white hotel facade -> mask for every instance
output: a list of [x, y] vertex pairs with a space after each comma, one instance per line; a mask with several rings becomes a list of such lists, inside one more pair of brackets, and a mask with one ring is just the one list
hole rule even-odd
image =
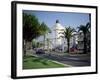
[[[48, 33], [46, 36], [45, 43], [45, 49], [49, 49], [48, 48], [51, 50], [60, 51], [61, 52], [65, 52], [66, 51], [68, 46], [67, 47], [67, 42], [66, 37], [65, 39], [63, 32], [64, 34], [65, 28], [65, 26], [61, 25], [59, 21], [57, 20], [53, 27], [51, 27], [51, 33]], [[71, 48], [77, 45], [79, 40], [78, 39], [78, 35], [75, 31], [73, 34], [73, 36], [70, 41], [70, 48]], [[48, 43], [46, 40], [47, 39], [49, 39], [49, 46]]]

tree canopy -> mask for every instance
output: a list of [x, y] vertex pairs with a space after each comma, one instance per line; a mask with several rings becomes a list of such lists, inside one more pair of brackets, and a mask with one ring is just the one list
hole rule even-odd
[[43, 35], [50, 31], [50, 30], [44, 22], [40, 24], [40, 22], [39, 22], [37, 17], [35, 15], [31, 15], [24, 13], [23, 14], [23, 36], [24, 40], [29, 41], [30, 41], [35, 38], [40, 37], [38, 36]]
[[[79, 31], [82, 31], [84, 36], [84, 41], [83, 39], [84, 43], [84, 53], [87, 53], [87, 46], [88, 39], [87, 34], [91, 34], [90, 33], [89, 29], [91, 26], [89, 22], [85, 25], [81, 25], [78, 27]], [[89, 47], [90, 45], [91, 44], [88, 45]], [[89, 42], [90, 44], [90, 41]]]
[[83, 32], [83, 34], [87, 34], [85, 33], [89, 32], [90, 25], [89, 21], [86, 25], [80, 25], [78, 28], [78, 30]]
[[34, 38], [35, 38], [40, 35], [39, 31], [39, 27], [40, 25], [38, 19], [37, 20], [36, 16], [32, 15], [30, 15], [23, 13], [23, 36], [24, 40], [30, 41]]
[[48, 27], [43, 21], [40, 26], [42, 36], [43, 35], [44, 35], [51, 32], [51, 31]]
[[72, 28], [69, 26], [70, 27], [66, 27], [64, 33], [65, 37], [67, 40], [68, 50], [67, 50], [69, 53], [70, 41], [70, 40], [73, 35], [72, 34], [75, 30], [76, 29]]

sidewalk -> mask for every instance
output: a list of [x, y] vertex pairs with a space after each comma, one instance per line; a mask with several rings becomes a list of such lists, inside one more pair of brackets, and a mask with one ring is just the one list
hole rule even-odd
[[52, 52], [54, 51], [47, 53], [48, 54], [52, 54], [62, 56], [85, 56], [83, 57], [88, 56], [92, 55], [89, 53], [85, 54], [81, 53], [80, 54], [78, 53], [69, 53], [65, 52], [67, 53], [59, 52]]

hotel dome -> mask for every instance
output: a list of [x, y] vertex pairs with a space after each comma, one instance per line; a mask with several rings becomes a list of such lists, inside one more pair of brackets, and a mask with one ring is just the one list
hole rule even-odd
[[56, 20], [56, 24], [54, 26], [55, 30], [64, 30], [65, 28], [60, 24], [59, 20]]

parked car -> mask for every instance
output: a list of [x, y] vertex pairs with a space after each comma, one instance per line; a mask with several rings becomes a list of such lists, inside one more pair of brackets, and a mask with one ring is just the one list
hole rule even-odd
[[42, 49], [38, 49], [36, 52], [36, 54], [45, 54], [45, 51]]

